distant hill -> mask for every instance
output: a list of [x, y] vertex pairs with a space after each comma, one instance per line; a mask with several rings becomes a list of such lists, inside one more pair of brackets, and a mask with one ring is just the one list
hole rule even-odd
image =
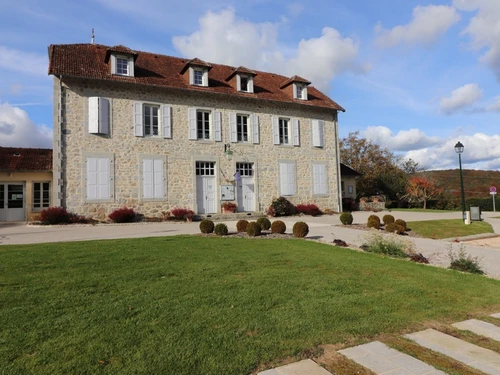
[[[466, 198], [484, 198], [491, 197], [489, 193], [491, 186], [495, 186], [500, 194], [500, 171], [468, 170], [463, 170], [464, 189]], [[449, 194], [453, 197], [460, 197], [460, 178], [459, 169], [453, 170], [442, 170], [419, 172], [418, 175], [423, 175], [428, 177], [436, 182], [445, 189], [445, 194]]]

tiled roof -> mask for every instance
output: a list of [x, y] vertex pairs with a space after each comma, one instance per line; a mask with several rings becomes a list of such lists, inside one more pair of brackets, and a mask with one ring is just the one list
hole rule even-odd
[[52, 149], [26, 148], [0, 147], [0, 170], [3, 171], [52, 171]]
[[232, 79], [236, 74], [241, 74], [250, 75], [254, 77], [257, 73], [254, 71], [242, 66], [240, 66], [232, 71], [230, 75], [226, 78], [226, 81], [228, 81]]
[[187, 59], [139, 51], [133, 51], [136, 55], [134, 72], [135, 77], [112, 75], [109, 63], [106, 59], [106, 54], [109, 48], [119, 48], [95, 44], [69, 44], [67, 45], [49, 45], [49, 74], [110, 81], [117, 81], [156, 86], [160, 86], [233, 95], [237, 96], [295, 103], [302, 105], [327, 108], [344, 111], [341, 106], [313, 87], [308, 87], [308, 100], [293, 99], [285, 90], [280, 89], [280, 85], [290, 78], [278, 74], [256, 71], [254, 79], [254, 93], [246, 93], [238, 92], [225, 80], [238, 68], [219, 64], [206, 64], [212, 67], [209, 74], [209, 87], [194, 86], [189, 84], [180, 73], [188, 62], [199, 63], [200, 59]]
[[280, 88], [283, 88], [294, 82], [298, 82], [303, 83], [310, 86], [311, 82], [299, 76], [295, 75], [294, 76], [288, 79], [280, 84]]

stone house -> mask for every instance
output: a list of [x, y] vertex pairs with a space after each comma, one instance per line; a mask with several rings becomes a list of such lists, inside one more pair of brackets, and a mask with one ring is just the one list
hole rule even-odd
[[54, 203], [76, 213], [102, 218], [118, 207], [128, 206], [147, 216], [160, 216], [162, 212], [177, 207], [189, 208], [202, 215], [219, 213], [222, 201], [235, 201], [240, 212], [264, 212], [275, 197], [284, 196], [294, 203], [314, 203], [323, 209], [341, 210], [341, 199], [337, 115], [343, 108], [311, 85], [306, 79], [205, 62], [199, 59], [188, 59], [132, 50], [123, 46], [110, 47], [96, 44], [72, 44], [49, 46], [49, 74], [54, 76]]
[[0, 222], [11, 221], [24, 221], [29, 220], [44, 209], [52, 205], [51, 199], [52, 179], [52, 150], [48, 149], [9, 147], [0, 147]]

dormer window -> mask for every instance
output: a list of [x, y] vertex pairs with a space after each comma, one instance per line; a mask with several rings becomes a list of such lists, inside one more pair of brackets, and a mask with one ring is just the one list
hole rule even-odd
[[116, 74], [123, 75], [128, 75], [128, 59], [127, 59], [123, 57], [117, 57], [116, 60]]
[[191, 85], [208, 87], [208, 69], [201, 67], [190, 67], [189, 69], [190, 83]]
[[238, 74], [236, 75], [237, 83], [237, 91], [249, 93], [253, 93], [254, 91], [253, 79], [253, 75], [247, 74]]
[[281, 89], [288, 93], [289, 96], [295, 99], [304, 100], [308, 100], [307, 86], [310, 85], [311, 82], [301, 77], [295, 75], [285, 81], [280, 85], [280, 89]]
[[246, 77], [241, 76], [240, 79], [240, 90], [243, 91], [247, 92], [248, 90], [248, 78]]
[[111, 73], [115, 75], [128, 76], [134, 77], [134, 58], [131, 56], [122, 55], [118, 55], [112, 54], [111, 57]]
[[203, 84], [203, 71], [199, 69], [194, 69], [193, 74], [193, 84], [202, 86]]
[[294, 83], [294, 98], [296, 99], [307, 100], [307, 87], [303, 84], [298, 83]]

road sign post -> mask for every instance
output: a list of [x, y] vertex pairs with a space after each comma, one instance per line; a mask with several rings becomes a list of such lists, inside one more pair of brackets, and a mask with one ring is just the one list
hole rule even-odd
[[496, 211], [495, 204], [495, 197], [497, 193], [496, 189], [497, 188], [493, 186], [491, 187], [490, 188], [490, 193], [492, 197], [493, 209], [494, 213]]

